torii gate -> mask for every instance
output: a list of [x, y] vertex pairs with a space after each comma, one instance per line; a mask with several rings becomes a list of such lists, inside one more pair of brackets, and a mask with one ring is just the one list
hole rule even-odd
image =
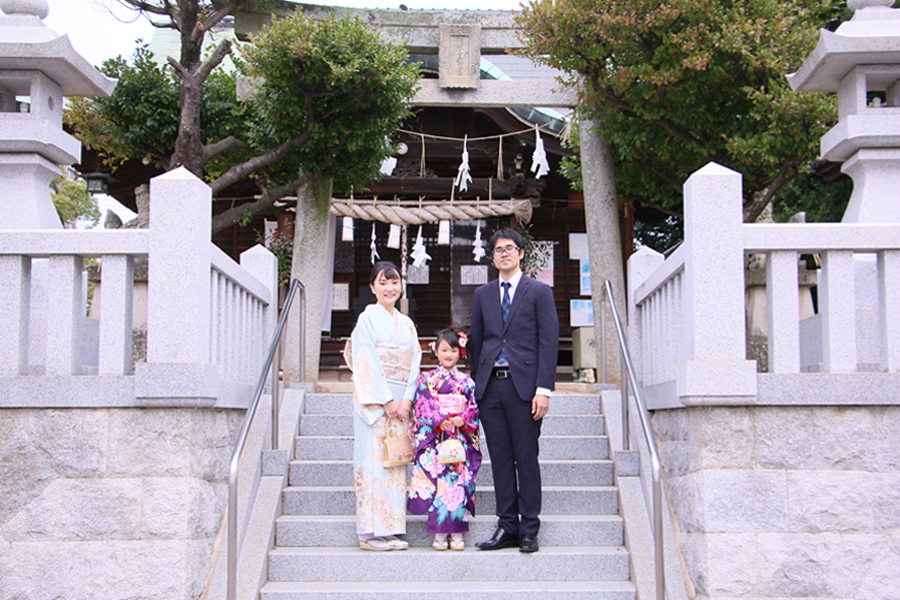
[[[412, 104], [423, 107], [542, 107], [571, 109], [578, 105], [577, 92], [555, 84], [546, 87], [536, 86], [534, 81], [496, 80], [479, 79], [481, 55], [505, 54], [507, 49], [523, 49], [513, 11], [360, 9], [299, 4], [282, 0], [253, 0], [236, 15], [235, 32], [241, 40], [257, 32], [274, 17], [285, 17], [298, 9], [315, 19], [359, 17], [365, 23], [378, 27], [384, 40], [394, 44], [405, 44], [410, 54], [437, 54], [439, 58], [439, 79], [421, 79]], [[613, 283], [620, 314], [624, 314], [625, 297], [618, 214], [611, 153], [596, 131], [596, 122], [582, 122], [580, 131], [586, 226], [588, 236], [594, 304], [594, 322], [601, 323], [600, 304], [603, 280], [610, 279]], [[307, 323], [322, 322], [329, 259], [327, 255], [331, 194], [331, 183], [319, 181], [298, 191], [293, 276], [301, 279], [307, 290]], [[315, 383], [319, 376], [320, 332], [317, 327], [306, 327], [306, 372], [308, 380]], [[299, 340], [296, 333], [286, 342], [284, 381], [297, 381], [299, 377]], [[618, 361], [610, 361], [606, 369], [617, 379]], [[602, 343], [599, 326], [595, 331], [595, 349]], [[609, 341], [614, 341], [613, 327], [607, 327]]]

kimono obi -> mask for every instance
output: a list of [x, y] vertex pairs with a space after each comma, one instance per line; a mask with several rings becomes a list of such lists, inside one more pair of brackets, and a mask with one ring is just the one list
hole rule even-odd
[[437, 394], [437, 400], [442, 412], [449, 415], [454, 416], [461, 414], [465, 409], [467, 405], [467, 398], [462, 394]]
[[376, 351], [381, 362], [383, 378], [390, 383], [396, 383], [406, 385], [409, 379], [413, 356], [412, 350], [394, 346], [382, 345], [376, 345]]

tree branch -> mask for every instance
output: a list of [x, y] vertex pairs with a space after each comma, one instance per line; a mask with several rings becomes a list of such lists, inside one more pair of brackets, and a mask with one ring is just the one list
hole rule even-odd
[[204, 159], [207, 163], [214, 156], [235, 148], [246, 149], [250, 149], [250, 145], [234, 136], [229, 136], [217, 142], [203, 146]]
[[319, 170], [313, 173], [306, 173], [289, 183], [266, 190], [259, 198], [251, 202], [240, 205], [230, 209], [213, 217], [212, 222], [212, 236], [226, 228], [238, 223], [241, 217], [246, 213], [257, 214], [271, 208], [280, 199], [291, 194], [302, 186], [322, 176], [323, 170]]
[[766, 192], [759, 197], [755, 199], [744, 208], [743, 215], [743, 222], [748, 223], [756, 222], [756, 220], [771, 201], [777, 191], [785, 184], [789, 177], [790, 171], [801, 163], [796, 160], [787, 160], [783, 165], [776, 179], [766, 188]]
[[209, 184], [214, 194], [247, 177], [252, 173], [281, 159], [290, 151], [304, 144], [309, 138], [310, 134], [308, 130], [303, 133], [258, 156], [252, 158], [231, 168], [225, 173]]
[[203, 22], [202, 26], [204, 30], [209, 31], [225, 17], [232, 14], [237, 11], [237, 9], [247, 2], [247, 0], [230, 0], [230, 2], [221, 8], [216, 10]]
[[219, 65], [230, 52], [231, 48], [231, 41], [228, 39], [223, 39], [216, 48], [207, 60], [201, 65], [197, 71], [196, 76], [201, 84], [206, 80], [213, 69]]
[[191, 74], [183, 67], [179, 61], [169, 55], [167, 58], [167, 62], [175, 68], [179, 73], [183, 81], [187, 81]]
[[172, 15], [168, 12], [167, 7], [162, 7], [140, 0], [119, 0], [120, 3], [127, 5], [142, 11], [154, 14], [171, 17]]

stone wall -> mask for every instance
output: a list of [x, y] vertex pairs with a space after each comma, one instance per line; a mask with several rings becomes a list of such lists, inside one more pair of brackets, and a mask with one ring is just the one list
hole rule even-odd
[[244, 412], [239, 410], [192, 409], [119, 408], [113, 409], [0, 409], [0, 600], [127, 598], [193, 599], [199, 596], [211, 564], [210, 558], [226, 505], [228, 463]]
[[697, 407], [654, 412], [653, 421], [667, 474], [669, 495], [681, 533], [681, 547], [698, 599], [813, 599], [896, 600], [900, 590], [900, 406], [812, 406], [758, 407]]

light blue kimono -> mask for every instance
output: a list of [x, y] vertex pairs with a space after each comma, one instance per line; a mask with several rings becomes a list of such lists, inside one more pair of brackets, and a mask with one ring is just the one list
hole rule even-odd
[[[406, 533], [406, 466], [385, 469], [382, 465], [384, 440], [386, 436], [408, 435], [406, 423], [388, 422], [382, 406], [392, 399], [398, 404], [403, 399], [413, 399], [419, 374], [421, 352], [415, 327], [410, 319], [395, 309], [393, 315], [380, 305], [372, 304], [361, 314], [351, 337], [351, 345], [354, 391], [354, 480], [356, 496], [358, 534], [373, 534], [379, 537]], [[376, 346], [408, 350], [411, 354], [410, 368], [405, 382], [386, 380]]]

